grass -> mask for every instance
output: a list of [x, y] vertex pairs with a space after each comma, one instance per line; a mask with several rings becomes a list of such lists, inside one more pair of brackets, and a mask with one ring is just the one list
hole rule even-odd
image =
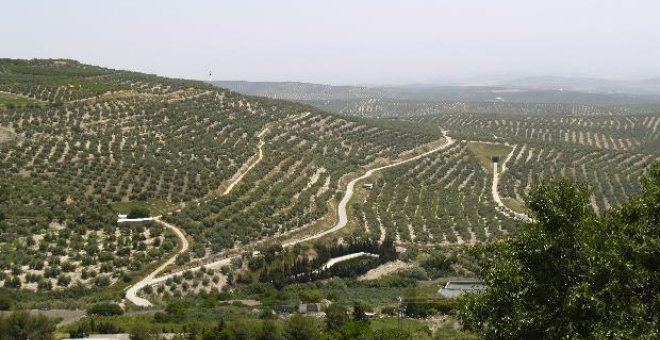
[[502, 144], [494, 144], [474, 142], [469, 142], [467, 145], [468, 149], [475, 155], [484, 168], [490, 172], [492, 172], [493, 167], [492, 156], [496, 155], [500, 157], [500, 161], [498, 163], [499, 168], [497, 172], [501, 171], [501, 167], [503, 162], [512, 150], [513, 148], [509, 146]]
[[151, 216], [156, 216], [161, 215], [174, 210], [175, 204], [159, 199], [151, 199], [145, 202], [143, 201], [115, 202], [110, 205], [114, 211], [118, 213], [129, 213], [131, 209], [137, 207], [141, 208], [146, 207], [149, 209]]
[[[247, 315], [248, 311], [244, 308], [240, 307], [224, 306], [215, 306], [210, 308], [206, 306], [198, 306], [193, 308], [189, 308], [185, 314], [185, 321], [181, 323], [170, 322], [164, 323], [156, 323], [153, 319], [153, 313], [156, 311], [138, 312], [130, 312], [120, 316], [108, 316], [106, 317], [94, 316], [96, 323], [104, 322], [111, 323], [127, 331], [134, 329], [140, 326], [144, 326], [157, 332], [163, 330], [170, 332], [185, 332], [185, 323], [195, 322], [204, 329], [209, 329], [217, 325], [220, 316], [225, 320], [230, 322], [234, 320], [243, 319], [247, 317], [252, 318]], [[401, 328], [412, 333], [431, 333], [425, 321], [406, 318], [401, 319]], [[398, 325], [396, 317], [386, 317], [379, 319], [371, 319], [370, 326], [373, 330], [397, 328]], [[78, 325], [90, 322], [88, 317], [69, 325], [58, 328], [61, 333], [68, 333], [75, 329]], [[319, 328], [323, 328], [324, 324], [324, 320], [319, 318]]]
[[437, 329], [436, 328], [435, 334], [436, 338], [450, 340], [475, 340], [479, 339], [475, 334], [467, 333], [455, 328], [455, 325], [451, 324], [454, 319], [450, 318], [447, 323], [444, 324]]
[[134, 208], [141, 208], [145, 207], [149, 208], [148, 204], [145, 202], [137, 202], [134, 201], [130, 202], [117, 202], [111, 203], [111, 205], [112, 209], [116, 211], [118, 213], [122, 213], [127, 214]]
[[[407, 318], [403, 318], [401, 321], [401, 329], [408, 331], [411, 333], [424, 332], [429, 332], [427, 324], [423, 321]], [[386, 317], [379, 319], [373, 319], [371, 322], [371, 328], [375, 330], [386, 328], [398, 328], [398, 322], [396, 317]]]
[[9, 105], [18, 106], [23, 106], [32, 104], [33, 105], [42, 105], [43, 102], [33, 99], [25, 97], [7, 93], [0, 93], [0, 105], [5, 106], [11, 106]]
[[509, 197], [504, 197], [501, 199], [503, 204], [512, 210], [517, 213], [524, 213], [526, 212], [526, 208], [524, 204], [516, 199]]

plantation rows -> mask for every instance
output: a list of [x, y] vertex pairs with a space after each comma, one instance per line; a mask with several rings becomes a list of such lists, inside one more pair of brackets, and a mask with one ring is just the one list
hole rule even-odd
[[[202, 205], [189, 206], [179, 213], [166, 217], [170, 222], [181, 227], [201, 244], [216, 252], [264, 238], [276, 236], [311, 225], [327, 214], [329, 201], [336, 199], [339, 178], [352, 171], [363, 171], [378, 159], [386, 158], [393, 159], [403, 152], [437, 139], [438, 135], [414, 133], [385, 126], [374, 126], [333, 116], [312, 113], [297, 120], [274, 126], [263, 138], [267, 141], [264, 146], [264, 159], [227, 195], [218, 197]], [[195, 255], [202, 256], [202, 251]]]
[[447, 114], [412, 119], [437, 124], [451, 131], [451, 134], [463, 139], [472, 140], [476, 139], [483, 140], [518, 142], [540, 142], [552, 145], [557, 143], [578, 145], [591, 147], [597, 149], [658, 153], [660, 149], [660, 113], [653, 116], [636, 115], [631, 116], [593, 117], [568, 117], [534, 116], [527, 117], [511, 116], [492, 116], [468, 114]]
[[[15, 230], [4, 230], [0, 250], [0, 287], [40, 290], [62, 289], [76, 285], [106, 287], [120, 280], [128, 283], [134, 274], [149, 265], [160, 260], [175, 249], [177, 240], [175, 235], [156, 224], [120, 224], [108, 223], [101, 230], [88, 229], [86, 221], [72, 221], [66, 225], [54, 224], [39, 226], [32, 222], [26, 222], [22, 234], [17, 234]], [[27, 230], [46, 231], [43, 233], [32, 233]]]
[[171, 296], [176, 297], [180, 297], [187, 294], [193, 293], [198, 294], [202, 292], [210, 293], [214, 291], [218, 292], [225, 286], [227, 279], [221, 274], [217, 271], [213, 269], [208, 269], [203, 267], [195, 271], [189, 270], [185, 271], [180, 274], [169, 278], [164, 282], [151, 286], [147, 286], [141, 290], [141, 295], [148, 295], [150, 300], [156, 296], [161, 299], [166, 299]]
[[[0, 154], [3, 175], [30, 176], [66, 187], [70, 197], [93, 197], [102, 198], [109, 202], [157, 199], [178, 202], [200, 197], [215, 189], [234, 174], [256, 150], [255, 135], [266, 119], [265, 113], [254, 110], [233, 108], [220, 97], [206, 94], [193, 100], [157, 104], [116, 101], [41, 111], [37, 109], [17, 110], [0, 115], [0, 123], [11, 127], [20, 137], [15, 148], [3, 150]], [[232, 120], [241, 115], [240, 125]]]
[[124, 71], [119, 71], [81, 64], [71, 60], [18, 60], [0, 59], [0, 91], [11, 93], [50, 103], [61, 105], [62, 103], [92, 99], [109, 93], [129, 90], [133, 92], [156, 94], [165, 94], [195, 87], [199, 87], [200, 82], [166, 79], [160, 77]]
[[603, 107], [591, 105], [539, 103], [502, 103], [434, 102], [398, 100], [361, 99], [348, 101], [334, 100], [312, 102], [315, 106], [335, 112], [351, 116], [404, 118], [413, 121], [436, 124], [450, 131], [450, 135], [469, 140], [505, 141], [520, 143], [531, 141], [550, 143], [566, 143], [583, 145], [600, 149], [636, 151], [648, 153], [658, 153], [660, 149], [660, 113], [656, 108], [640, 106], [611, 106]]
[[[279, 244], [259, 248], [259, 253], [245, 252], [238, 256], [232, 258], [228, 265], [217, 265], [203, 266], [198, 269], [186, 270], [152, 286], [147, 286], [140, 291], [141, 295], [159, 299], [172, 296], [179, 297], [187, 294], [237, 289], [241, 286], [259, 282], [271, 285], [280, 290], [291, 284], [312, 282], [333, 277], [356, 277], [381, 264], [395, 260], [397, 256], [393, 240], [389, 239], [382, 243], [362, 237], [349, 237], [344, 244], [327, 246], [320, 244], [301, 244], [285, 249]], [[361, 252], [379, 255], [375, 257], [366, 256], [339, 262], [330, 267], [325, 266], [331, 259]]]
[[638, 180], [646, 169], [652, 162], [660, 157], [654, 155], [606, 150], [597, 150], [581, 147], [553, 147], [537, 143], [519, 145], [514, 151], [512, 158], [507, 165], [508, 169], [500, 181], [499, 187], [501, 195], [514, 198], [521, 202], [525, 200], [530, 188], [536, 185], [544, 178], [553, 178], [561, 176], [568, 176], [589, 185], [593, 193], [592, 204], [596, 209], [601, 211], [617, 204], [632, 196], [637, 195], [640, 190]]
[[352, 203], [352, 215], [355, 223], [372, 238], [383, 239], [387, 236], [396, 237], [399, 241], [420, 244], [472, 243], [494, 239], [503, 234], [514, 230], [513, 222], [496, 212], [490, 191], [492, 176], [490, 172], [485, 171], [474, 155], [469, 151], [464, 143], [458, 143], [441, 153], [434, 153], [420, 160], [384, 171], [381, 177], [373, 181], [374, 187], [369, 192], [365, 201]]
[[588, 116], [630, 115], [643, 114], [657, 114], [658, 108], [638, 106], [601, 106], [581, 104], [570, 104], [545, 102], [533, 103], [505, 102], [455, 101], [440, 101], [393, 99], [387, 99], [369, 97], [365, 98], [344, 100], [340, 99], [307, 100], [308, 103], [325, 110], [351, 116], [372, 117], [402, 117], [425, 116], [452, 114], [516, 115]]
[[[399, 157], [402, 153], [439, 139], [440, 129], [413, 123], [380, 121], [331, 115], [302, 104], [243, 96], [199, 82], [182, 81], [82, 65], [71, 61], [22, 61], [0, 60], [0, 90], [51, 102], [43, 105], [16, 105], [0, 108], [0, 125], [3, 135], [0, 151], [0, 231], [3, 241], [0, 247], [7, 285], [31, 287], [41, 280], [43, 288], [51, 288], [54, 274], [66, 286], [78, 280], [89, 286], [92, 277], [101, 277], [99, 287], [117, 281], [110, 263], [118, 270], [133, 271], [171, 251], [170, 243], [164, 250], [151, 240], [137, 238], [112, 240], [114, 209], [129, 207], [136, 202], [147, 202], [160, 207], [172, 207], [172, 203], [188, 203], [183, 211], [168, 218], [195, 238], [191, 254], [197, 257], [269, 236], [279, 235], [312, 224], [327, 215], [329, 203], [336, 198], [339, 178], [354, 170], [360, 172], [378, 162]], [[50, 235], [49, 225], [55, 221], [67, 227], [105, 231], [90, 241], [106, 242], [113, 253], [100, 256], [85, 253], [87, 234], [81, 232], [82, 240], [72, 245], [59, 241], [60, 233], [35, 241], [35, 245], [19, 250], [28, 235]], [[227, 196], [218, 195], [249, 163], [257, 164]], [[262, 161], [255, 163], [260, 143], [264, 143]], [[184, 264], [190, 255], [186, 253], [176, 264]], [[50, 274], [34, 272], [47, 267]], [[55, 253], [47, 249], [59, 243]], [[59, 263], [66, 263], [66, 271], [59, 267]], [[124, 250], [129, 242], [131, 255]], [[34, 251], [44, 247], [38, 257]], [[83, 266], [91, 271], [83, 274]]]

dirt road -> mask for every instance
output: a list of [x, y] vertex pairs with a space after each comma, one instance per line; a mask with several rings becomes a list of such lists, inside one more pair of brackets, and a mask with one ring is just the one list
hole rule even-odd
[[[375, 172], [407, 163], [421, 158], [433, 153], [443, 150], [456, 143], [454, 139], [445, 135], [445, 143], [439, 147], [408, 159], [397, 162], [369, 170], [363, 175], [349, 182], [347, 186], [345, 194], [339, 204], [338, 215], [339, 219], [337, 223], [331, 228], [313, 235], [289, 241], [282, 244], [283, 247], [289, 247], [296, 244], [319, 238], [342, 229], [346, 226], [348, 221], [346, 207], [354, 192], [354, 186], [359, 181], [369, 177]], [[127, 299], [137, 305], [145, 307], [151, 306], [151, 303], [147, 300], [137, 296], [137, 292], [148, 285], [153, 285], [162, 282], [180, 273], [172, 273], [156, 278], [155, 276], [175, 260], [175, 255], [173, 257], [139, 282], [129, 288], [126, 294]], [[175, 226], [160, 220], [160, 216], [154, 220], [174, 230], [184, 243], [180, 253], [188, 249], [188, 243], [183, 233]], [[241, 255], [235, 255], [211, 263], [205, 264], [204, 267], [209, 268], [219, 268], [226, 265], [230, 265], [232, 259]], [[200, 270], [201, 266], [186, 269], [191, 271]], [[261, 149], [262, 143], [259, 144], [260, 155], [259, 160], [263, 157]], [[243, 178], [243, 176], [239, 176], [233, 184]], [[228, 190], [233, 187], [231, 184]], [[250, 166], [248, 170], [254, 166]], [[264, 133], [262, 132], [259, 137]]]
[[513, 210], [506, 206], [502, 201], [498, 191], [499, 179], [500, 177], [507, 169], [506, 165], [511, 158], [517, 146], [516, 144], [513, 148], [507, 157], [502, 164], [502, 171], [498, 173], [498, 162], [493, 162], [493, 176], [491, 192], [492, 190], [492, 196], [494, 201], [500, 209], [502, 209], [511, 216], [515, 216], [517, 214]]
[[146, 286], [154, 283], [155, 276], [158, 274], [168, 266], [174, 263], [177, 255], [183, 253], [189, 249], [189, 243], [182, 231], [175, 226], [161, 220], [159, 215], [152, 220], [170, 229], [179, 237], [182, 243], [182, 246], [178, 253], [174, 255], [162, 264], [156, 269], [137, 283], [129, 287], [126, 292], [126, 299], [127, 299], [136, 305], [146, 307], [151, 306], [151, 303], [147, 300], [137, 296], [137, 292]]
[[[128, 219], [118, 220], [118, 222], [134, 222], [152, 220], [165, 226], [173, 231], [181, 240], [182, 246], [178, 253], [173, 256], [151, 273], [135, 284], [129, 287], [126, 291], [126, 299], [138, 306], [147, 307], [153, 305], [147, 300], [136, 295], [137, 293], [146, 286], [155, 284], [164, 280], [170, 276], [156, 277], [159, 273], [176, 260], [176, 255], [181, 254], [188, 250], [189, 244], [183, 232], [176, 226], [161, 220], [161, 215], [153, 218], [135, 219]], [[258, 149], [258, 158], [253, 162], [233, 180], [221, 195], [226, 195], [231, 192], [234, 187], [241, 182], [245, 175], [251, 171], [263, 158], [263, 147], [265, 143], [263, 137], [268, 130], [266, 126], [258, 135], [259, 140]]]
[[346, 208], [354, 192], [355, 184], [360, 181], [369, 177], [376, 172], [389, 168], [401, 165], [424, 157], [428, 155], [445, 149], [454, 144], [455, 140], [451, 137], [445, 136], [446, 142], [441, 146], [432, 150], [413, 157], [408, 159], [369, 170], [363, 175], [349, 182], [347, 186], [346, 191], [338, 206], [338, 216], [339, 218], [336, 224], [331, 228], [322, 232], [299, 239], [290, 241], [282, 244], [285, 247], [294, 245], [298, 243], [320, 238], [324, 236], [338, 231], [345, 227], [348, 221]]

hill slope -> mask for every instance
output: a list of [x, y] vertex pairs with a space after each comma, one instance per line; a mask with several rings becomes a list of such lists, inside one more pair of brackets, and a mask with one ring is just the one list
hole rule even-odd
[[171, 220], [182, 221], [181, 226], [194, 240], [193, 253], [202, 257], [207, 249], [217, 251], [314, 223], [325, 216], [338, 188], [339, 179], [348, 173], [399, 157], [402, 153], [439, 139], [441, 130], [412, 123], [396, 123], [336, 116], [299, 103], [244, 96], [200, 82], [174, 79], [85, 65], [69, 60], [6, 60], [0, 60], [0, 93], [13, 100], [0, 107], [0, 264], [2, 284], [32, 289], [60, 289], [78, 281], [86, 285], [105, 286], [141, 270], [174, 249], [175, 236], [158, 226], [135, 227], [116, 224], [116, 212], [127, 212], [132, 206], [148, 206], [154, 215], [186, 208]]

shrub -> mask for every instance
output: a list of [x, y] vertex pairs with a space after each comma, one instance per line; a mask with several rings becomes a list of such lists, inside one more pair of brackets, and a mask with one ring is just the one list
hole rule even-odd
[[59, 286], [66, 287], [70, 285], [71, 279], [68, 275], [62, 274], [60, 274], [57, 279], [57, 283]]
[[4, 311], [9, 310], [11, 309], [12, 305], [12, 301], [8, 296], [4, 295], [0, 295], [0, 310]]
[[159, 311], [154, 314], [153, 317], [154, 322], [159, 323], [166, 323], [170, 321], [168, 314]]
[[128, 215], [128, 218], [146, 218], [150, 216], [150, 212], [148, 208], [146, 207], [133, 207], [130, 211]]
[[95, 280], [95, 284], [99, 287], [106, 287], [110, 285], [111, 281], [109, 276], [105, 275], [100, 275], [102, 276], [98, 276]]
[[118, 304], [112, 303], [98, 303], [87, 309], [87, 313], [95, 315], [104, 316], [122, 315], [124, 312], [122, 308]]

